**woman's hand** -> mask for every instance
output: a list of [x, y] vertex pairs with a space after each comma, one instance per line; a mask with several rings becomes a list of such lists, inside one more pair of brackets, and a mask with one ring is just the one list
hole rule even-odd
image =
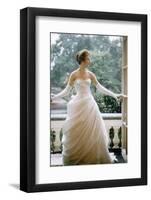
[[118, 100], [119, 101], [123, 101], [123, 98], [127, 97], [127, 96], [121, 93], [119, 94], [116, 95], [116, 96]]

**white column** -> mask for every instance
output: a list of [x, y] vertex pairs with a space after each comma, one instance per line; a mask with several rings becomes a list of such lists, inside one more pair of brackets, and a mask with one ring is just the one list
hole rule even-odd
[[[122, 153], [123, 157], [125, 160], [126, 162], [127, 158], [127, 153], [128, 155], [127, 148], [128, 143], [127, 145], [128, 129], [127, 119], [128, 115], [127, 117], [128, 96], [124, 98], [123, 97], [122, 106]], [[127, 58], [128, 60], [127, 55], [128, 55], [127, 50], [127, 45], [128, 41], [126, 40], [128, 40], [127, 36], [125, 36], [123, 37], [122, 56], [123, 54], [122, 59], [122, 93], [126, 95], [128, 94], [127, 88], [128, 82], [127, 83], [128, 76], [127, 78], [128, 74], [128, 65]]]

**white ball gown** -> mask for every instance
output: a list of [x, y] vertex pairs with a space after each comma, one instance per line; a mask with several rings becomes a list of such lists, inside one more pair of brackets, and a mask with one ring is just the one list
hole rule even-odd
[[[108, 149], [109, 139], [105, 124], [98, 106], [91, 92], [90, 86], [91, 84], [91, 78], [83, 79], [79, 79], [79, 78], [75, 80], [74, 85], [76, 91], [76, 95], [67, 103], [67, 116], [62, 128], [63, 137], [62, 138], [63, 152], [62, 150], [63, 160], [63, 165], [72, 165], [95, 164], [100, 164], [115, 163], [116, 158], [113, 153], [110, 153]], [[112, 92], [104, 87], [98, 82], [97, 89], [105, 94], [109, 95], [116, 98], [116, 94]], [[52, 98], [53, 101], [56, 98], [66, 96], [69, 92], [72, 87], [68, 84], [64, 90]]]

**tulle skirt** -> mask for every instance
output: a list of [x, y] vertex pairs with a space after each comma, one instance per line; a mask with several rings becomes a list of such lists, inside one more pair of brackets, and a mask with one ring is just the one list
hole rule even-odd
[[114, 163], [115, 156], [110, 154], [108, 148], [109, 140], [108, 135], [103, 118], [99, 110], [99, 108], [92, 94], [88, 95], [75, 95], [67, 104], [67, 117], [63, 125], [62, 129], [63, 135], [62, 139], [62, 143], [63, 151], [62, 149], [63, 161], [63, 165], [70, 165], [97, 164], [101, 164]]

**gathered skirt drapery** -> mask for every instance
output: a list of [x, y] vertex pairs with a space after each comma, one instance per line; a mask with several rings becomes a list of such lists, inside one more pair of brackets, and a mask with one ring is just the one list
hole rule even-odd
[[114, 163], [114, 156], [109, 153], [108, 147], [109, 141], [108, 134], [106, 129], [105, 124], [98, 106], [92, 94], [84, 96], [86, 95], [75, 95], [67, 104], [67, 117], [63, 125], [62, 130], [63, 134], [62, 143], [63, 149], [62, 153], [63, 157], [63, 165], [71, 165], [92, 164]]

